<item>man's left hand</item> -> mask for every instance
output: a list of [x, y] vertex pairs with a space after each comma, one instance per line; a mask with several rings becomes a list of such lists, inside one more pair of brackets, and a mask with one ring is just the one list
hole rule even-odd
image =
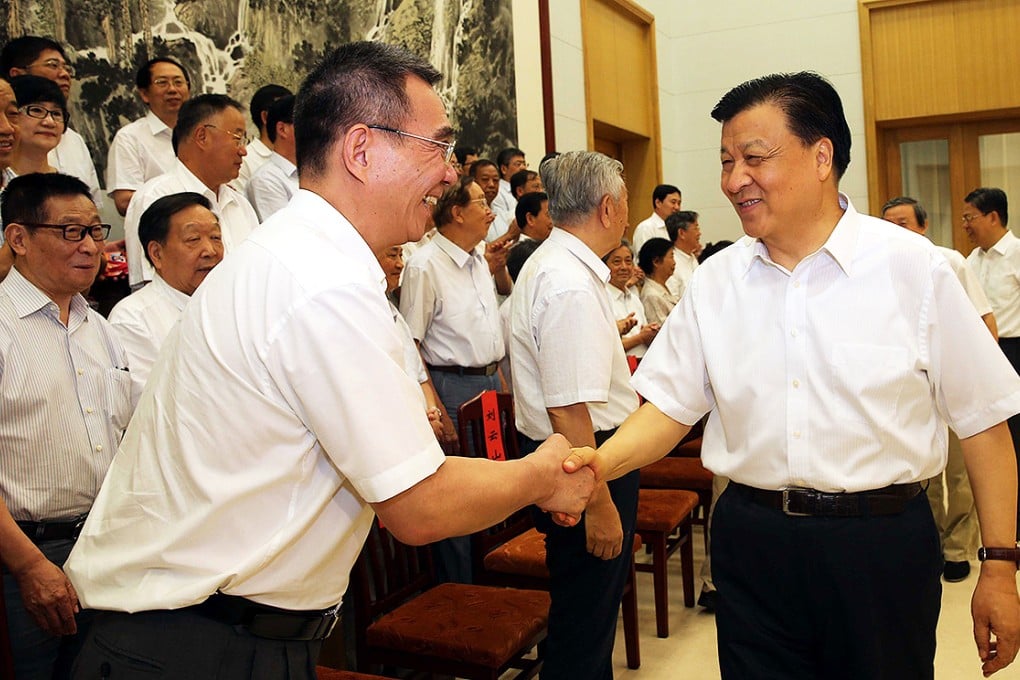
[[1011, 564], [987, 562], [982, 564], [980, 576], [972, 598], [972, 614], [974, 625], [974, 636], [982, 663], [983, 675], [987, 677], [1007, 666], [1014, 660], [1020, 647], [1020, 598], [1017, 591], [1015, 570]]

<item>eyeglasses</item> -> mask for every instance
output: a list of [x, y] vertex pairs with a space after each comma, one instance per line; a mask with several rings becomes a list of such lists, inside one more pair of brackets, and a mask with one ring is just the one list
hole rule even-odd
[[31, 104], [19, 107], [19, 110], [32, 118], [44, 120], [49, 116], [55, 123], [60, 124], [64, 122], [65, 118], [65, 114], [63, 110], [59, 109], [49, 109], [40, 105]]
[[188, 87], [187, 79], [178, 76], [178, 77], [169, 78], [165, 77], [157, 77], [151, 81], [151, 86], [161, 89], [167, 89], [171, 85], [178, 89], [184, 89]]
[[244, 148], [248, 142], [247, 136], [243, 133], [229, 131], [221, 128], [213, 124], [204, 124], [203, 127], [217, 130], [233, 138], [236, 144], [240, 148]]
[[73, 77], [75, 72], [74, 67], [60, 59], [52, 58], [33, 63], [28, 65], [28, 69], [35, 66], [41, 66], [51, 71], [57, 71], [64, 70], [69, 76]]
[[966, 213], [961, 216], [961, 218], [964, 223], [969, 225], [972, 221], [987, 214], [988, 213], [982, 213], [976, 214]]
[[74, 224], [21, 223], [25, 226], [35, 228], [61, 229], [64, 240], [75, 242], [82, 242], [88, 234], [95, 241], [105, 241], [111, 231], [111, 225], [102, 223], [90, 225]]
[[368, 128], [389, 132], [397, 135], [415, 139], [429, 143], [438, 147], [442, 150], [445, 163], [450, 163], [455, 147], [455, 142], [445, 142], [384, 126], [368, 124]]

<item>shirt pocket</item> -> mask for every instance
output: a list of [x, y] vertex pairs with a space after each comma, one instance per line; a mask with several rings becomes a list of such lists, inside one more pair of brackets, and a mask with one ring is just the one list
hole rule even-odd
[[106, 414], [113, 427], [119, 432], [125, 431], [132, 414], [132, 401], [131, 396], [132, 382], [130, 372], [124, 369], [113, 368], [107, 370], [105, 385], [105, 402]]
[[904, 347], [872, 344], [835, 343], [832, 348], [830, 366], [832, 395], [836, 411], [832, 416], [876, 425], [890, 421], [894, 418], [905, 381], [909, 378], [908, 352]]

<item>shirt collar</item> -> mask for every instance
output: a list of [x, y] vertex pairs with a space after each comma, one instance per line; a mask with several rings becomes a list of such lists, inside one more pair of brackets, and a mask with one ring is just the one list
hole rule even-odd
[[1006, 254], [1012, 242], [1017, 240], [1016, 236], [1007, 228], [1006, 232], [1003, 235], [989, 250], [993, 251], [1000, 255]]
[[146, 121], [148, 128], [153, 136], [157, 136], [161, 134], [170, 133], [172, 134], [172, 129], [168, 126], [153, 112], [149, 110], [144, 119]]
[[248, 154], [254, 154], [266, 159], [270, 158], [273, 155], [274, 151], [262, 142], [261, 139], [256, 137], [248, 145], [246, 150]]
[[554, 227], [547, 241], [559, 244], [571, 253], [590, 269], [596, 277], [605, 283], [609, 282], [610, 271], [607, 265], [583, 242], [573, 234], [566, 230], [559, 227]]
[[658, 226], [665, 226], [665, 222], [663, 218], [653, 211], [653, 213], [649, 216], [648, 220], [654, 224]]
[[623, 301], [631, 295], [631, 290], [622, 290], [608, 281], [606, 284], [606, 288], [611, 298], [618, 301]]
[[[860, 229], [859, 215], [846, 195], [840, 192], [838, 195], [839, 205], [844, 212], [826, 241], [817, 252], [807, 257], [814, 257], [818, 252], [826, 251], [849, 278], [851, 274], [852, 264]], [[750, 248], [750, 255], [744, 274], [748, 272], [755, 262], [760, 262], [768, 266], [777, 266], [771, 258], [765, 245], [760, 239], [753, 239], [745, 238], [743, 245]]]
[[296, 176], [297, 174], [297, 168], [295, 164], [274, 150], [268, 158], [268, 162], [272, 163], [280, 169], [289, 177]]
[[219, 212], [224, 207], [232, 202], [236, 202], [238, 194], [226, 182], [220, 186], [218, 193], [215, 193], [196, 176], [184, 163], [177, 159], [174, 170], [188, 188], [190, 190], [203, 195], [213, 203], [214, 212]]
[[149, 284], [157, 288], [173, 305], [178, 310], [183, 311], [190, 297], [181, 291], [173, 287], [164, 280], [158, 273], [154, 273], [152, 282]]
[[[51, 309], [55, 316], [58, 312], [56, 303], [20, 273], [16, 267], [12, 267], [8, 275], [0, 285], [9, 295], [18, 318], [22, 319], [40, 311]], [[80, 322], [87, 320], [88, 304], [82, 295], [77, 294], [70, 300], [68, 328], [72, 328]]]
[[434, 238], [437, 247], [449, 256], [459, 268], [463, 268], [470, 259], [480, 256], [485, 257], [479, 252], [481, 244], [476, 245], [472, 252], [467, 252], [444, 235], [439, 230]]

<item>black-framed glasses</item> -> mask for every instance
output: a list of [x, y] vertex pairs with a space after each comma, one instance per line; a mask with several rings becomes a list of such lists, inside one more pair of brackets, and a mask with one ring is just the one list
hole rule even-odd
[[69, 76], [73, 77], [75, 72], [74, 67], [62, 60], [54, 58], [50, 58], [42, 61], [29, 64], [29, 68], [36, 66], [41, 66], [51, 71], [57, 72], [58, 71], [63, 70], [67, 72]]
[[72, 223], [66, 224], [30, 223], [21, 223], [25, 226], [33, 228], [61, 229], [64, 240], [75, 242], [83, 241], [87, 235], [92, 237], [93, 241], [104, 241], [108, 237], [111, 230], [111, 225], [103, 223], [90, 225], [76, 224]]
[[30, 104], [19, 107], [19, 111], [23, 112], [29, 117], [41, 120], [45, 120], [47, 116], [51, 117], [54, 122], [61, 125], [65, 120], [65, 114], [63, 110], [59, 109], [49, 109], [43, 106], [36, 104]]
[[370, 124], [366, 126], [372, 129], [374, 129], [392, 133], [397, 135], [415, 139], [429, 143], [436, 146], [442, 150], [445, 164], [450, 162], [453, 155], [455, 146], [455, 142], [446, 142], [414, 134], [385, 126]]
[[240, 148], [245, 148], [248, 142], [247, 136], [243, 133], [229, 131], [212, 124], [204, 124], [203, 127], [217, 130], [224, 133], [233, 138], [236, 144]]

